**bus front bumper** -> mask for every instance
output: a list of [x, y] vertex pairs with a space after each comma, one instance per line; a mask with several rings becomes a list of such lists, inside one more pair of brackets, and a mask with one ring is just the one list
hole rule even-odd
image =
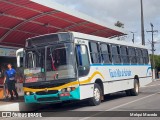
[[40, 95], [35, 94], [37, 93], [33, 93], [29, 95], [24, 95], [25, 103], [54, 103], [66, 101], [73, 100], [80, 100], [80, 91], [78, 86], [74, 91], [68, 92], [64, 92], [63, 94], [60, 90], [58, 93], [54, 94]]

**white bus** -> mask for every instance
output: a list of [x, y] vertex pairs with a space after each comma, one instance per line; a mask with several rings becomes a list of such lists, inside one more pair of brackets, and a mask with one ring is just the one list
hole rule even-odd
[[26, 45], [24, 49], [24, 84], [23, 84], [25, 103], [40, 103], [57, 102], [61, 102], [71, 100], [79, 100], [88, 99], [91, 105], [99, 105], [105, 94], [108, 94], [121, 91], [125, 91], [127, 95], [135, 96], [139, 94], [139, 87], [147, 84], [151, 82], [152, 73], [151, 72], [151, 66], [149, 61], [149, 57], [147, 49], [143, 46], [139, 45], [135, 45], [127, 42], [110, 39], [74, 32], [62, 32], [60, 33], [48, 34], [30, 38], [26, 41]]

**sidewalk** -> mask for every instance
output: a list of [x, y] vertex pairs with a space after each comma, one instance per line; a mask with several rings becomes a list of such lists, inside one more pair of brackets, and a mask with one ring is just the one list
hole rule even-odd
[[157, 83], [155, 84], [160, 84], [160, 79], [153, 79], [152, 82], [145, 86], [155, 85], [153, 84]]
[[7, 100], [0, 100], [0, 111], [25, 111], [29, 112], [30, 111], [34, 111], [42, 107], [43, 107], [43, 105], [37, 104], [28, 104], [24, 103], [23, 97], [20, 97], [19, 100], [15, 100], [11, 101]]
[[160, 78], [156, 78], [158, 79], [153, 79], [153, 81], [157, 81], [160, 80]]

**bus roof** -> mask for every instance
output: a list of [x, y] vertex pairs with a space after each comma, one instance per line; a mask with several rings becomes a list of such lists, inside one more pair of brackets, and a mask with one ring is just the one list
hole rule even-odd
[[92, 35], [85, 34], [76, 32], [70, 32], [73, 33], [74, 37], [77, 38], [85, 39], [90, 40], [101, 42], [105, 42], [115, 44], [128, 46], [140, 48], [147, 49], [145, 46], [141, 45], [133, 44], [134, 43], [129, 43], [125, 41], [115, 40], [117, 39], [112, 39], [101, 37], [96, 36]]
[[34, 38], [35, 38], [48, 35], [62, 33], [72, 33], [75, 38], [78, 38], [87, 40], [91, 40], [100, 42], [104, 42], [114, 44], [122, 45], [134, 47], [140, 48], [147, 49], [145, 46], [131, 43], [129, 43], [125, 41], [117, 40], [112, 38], [112, 39], [102, 37], [91, 35], [86, 34], [77, 32], [69, 31], [71, 32], [61, 32], [55, 33], [45, 34], [29, 38], [27, 40]]

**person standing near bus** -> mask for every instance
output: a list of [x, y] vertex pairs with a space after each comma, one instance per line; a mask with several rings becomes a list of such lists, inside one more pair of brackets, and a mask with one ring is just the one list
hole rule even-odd
[[8, 70], [6, 70], [5, 74], [4, 83], [6, 83], [8, 88], [8, 90], [11, 96], [11, 100], [14, 100], [13, 93], [14, 91], [14, 95], [15, 94], [17, 99], [18, 99], [18, 95], [15, 85], [16, 82], [15, 77], [16, 73], [15, 69], [13, 69], [11, 64], [8, 64], [8, 66], [7, 64]]
[[[8, 89], [7, 84], [5, 81], [4, 84], [5, 96], [6, 100], [9, 96], [9, 92]], [[3, 79], [4, 81], [5, 73], [5, 67], [3, 66], [1, 66], [1, 76]]]

